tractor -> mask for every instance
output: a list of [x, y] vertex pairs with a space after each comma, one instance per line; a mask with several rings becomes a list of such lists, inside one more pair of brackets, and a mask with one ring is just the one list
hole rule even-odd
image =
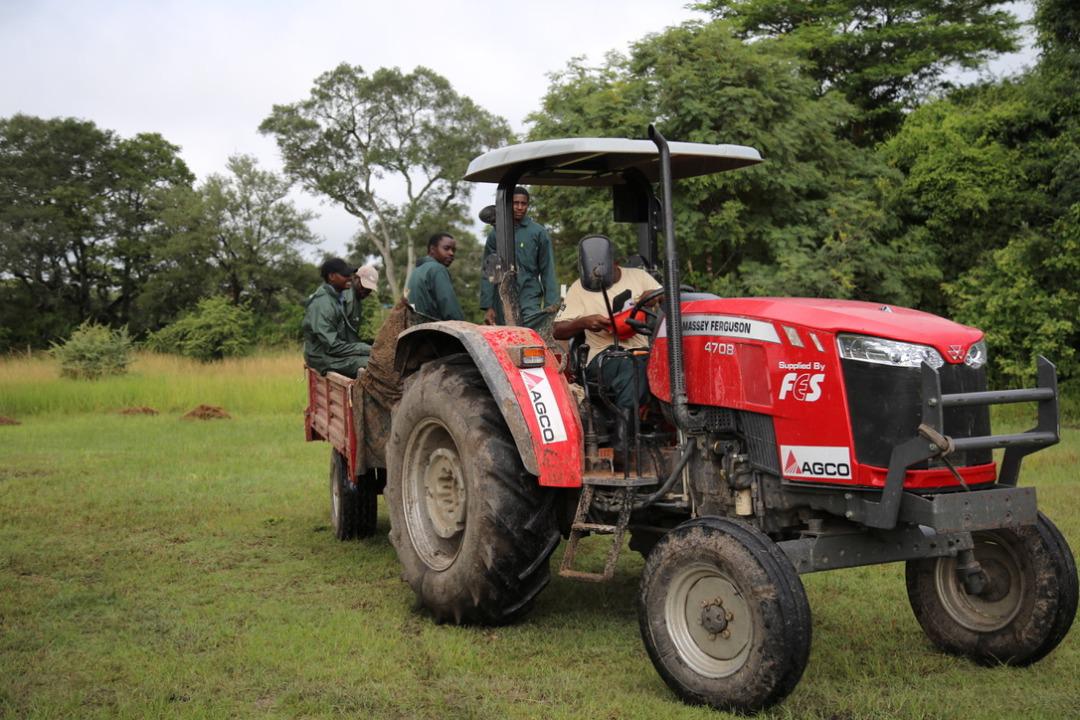
[[[505, 318], [517, 319], [511, 197], [516, 184], [610, 187], [615, 221], [637, 224], [636, 265], [656, 277], [661, 288], [635, 302], [622, 322], [649, 340], [646, 347], [605, 350], [643, 364], [648, 392], [630, 414], [616, 412], [606, 387], [583, 368], [584, 353], [521, 326], [488, 327], [450, 321], [416, 325], [398, 336], [395, 364], [404, 381], [385, 444], [385, 498], [404, 579], [438, 622], [500, 625], [524, 617], [550, 579], [550, 556], [567, 539], [559, 574], [591, 583], [610, 579], [624, 544], [646, 556], [637, 602], [641, 636], [653, 665], [670, 688], [686, 702], [749, 714], [781, 702], [800, 681], [811, 647], [811, 612], [800, 574], [903, 560], [910, 608], [929, 638], [939, 649], [985, 664], [1030, 665], [1051, 652], [1065, 637], [1077, 609], [1077, 572], [1064, 535], [1037, 508], [1035, 488], [1018, 485], [1022, 457], [1059, 441], [1056, 368], [1040, 356], [1034, 389], [987, 390], [987, 346], [981, 331], [923, 312], [883, 303], [805, 298], [722, 298], [681, 285], [672, 203], [675, 180], [747, 167], [763, 161], [755, 148], [670, 141], [650, 126], [649, 139], [577, 138], [524, 143], [493, 150], [471, 161], [465, 179], [496, 184], [495, 224], [498, 253], [483, 269], [496, 286]], [[619, 310], [608, 297], [614, 265], [610, 240], [594, 235], [578, 246], [581, 286], [604, 295], [613, 327]], [[1034, 403], [1038, 422], [1026, 433], [993, 435], [990, 428], [991, 404]], [[611, 536], [602, 570], [580, 568], [579, 541], [590, 534]]]

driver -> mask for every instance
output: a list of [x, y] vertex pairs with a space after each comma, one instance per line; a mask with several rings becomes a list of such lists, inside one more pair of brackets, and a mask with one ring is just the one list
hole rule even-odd
[[[598, 357], [602, 351], [613, 345], [613, 334], [602, 292], [584, 290], [579, 278], [568, 288], [563, 307], [554, 320], [553, 335], [555, 339], [568, 340], [583, 331], [589, 350], [586, 374], [609, 389], [615, 403], [621, 409], [631, 411], [635, 408], [634, 387], [637, 374], [638, 404], [646, 397], [648, 388], [644, 364], [625, 356], [605, 357], [600, 375]], [[614, 268], [614, 282], [607, 292], [609, 299], [625, 293], [636, 301], [645, 293], [662, 286], [644, 270], [620, 266], [616, 261]], [[619, 343], [624, 349], [647, 348], [649, 340], [645, 335], [635, 334]], [[625, 308], [617, 307], [612, 310], [617, 313]]]

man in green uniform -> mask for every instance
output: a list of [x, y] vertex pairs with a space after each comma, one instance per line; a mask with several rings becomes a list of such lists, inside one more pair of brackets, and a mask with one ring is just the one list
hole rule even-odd
[[358, 370], [366, 366], [372, 346], [359, 341], [356, 330], [349, 322], [346, 316], [343, 293], [350, 285], [356, 268], [348, 265], [342, 258], [332, 258], [321, 264], [320, 273], [324, 283], [307, 299], [303, 326], [305, 363], [322, 374], [332, 371], [355, 378]]
[[429, 238], [426, 256], [420, 259], [411, 273], [406, 284], [405, 298], [417, 313], [434, 320], [464, 320], [464, 316], [456, 297], [447, 268], [453, 263], [456, 250], [456, 240], [447, 233], [436, 233]]
[[[538, 331], [550, 315], [550, 307], [560, 303], [559, 288], [556, 277], [552, 243], [544, 227], [527, 216], [529, 193], [524, 187], [519, 186], [514, 189], [512, 204], [514, 227], [515, 262], [517, 269], [516, 281], [522, 324]], [[486, 278], [482, 276], [480, 306], [485, 312], [484, 323], [489, 325], [504, 324], [495, 286]], [[496, 234], [493, 229], [488, 235], [483, 258], [497, 254]]]

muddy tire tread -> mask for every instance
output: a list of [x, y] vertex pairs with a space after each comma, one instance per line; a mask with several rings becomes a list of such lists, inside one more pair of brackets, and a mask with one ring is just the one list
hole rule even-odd
[[[662, 538], [649, 556], [642, 576], [638, 607], [640, 629], [651, 660], [662, 678], [684, 701], [739, 713], [752, 713], [774, 705], [788, 695], [798, 683], [809, 659], [812, 630], [809, 607], [801, 581], [787, 557], [767, 536], [753, 526], [726, 518], [704, 517], [680, 525]], [[710, 683], [682, 663], [673, 647], [666, 651], [671, 642], [663, 626], [663, 618], [650, 611], [649, 604], [663, 602], [663, 594], [650, 595], [651, 586], [664, 580], [666, 564], [672, 552], [694, 554], [695, 549], [718, 540], [718, 546], [732, 552], [723, 556], [725, 562], [749, 564], [746, 580], [754, 577], [776, 590], [774, 599], [759, 598], [742, 588], [746, 595], [757, 600], [766, 628], [778, 621], [781, 630], [768, 637], [743, 667], [729, 677]]]
[[[550, 579], [549, 558], [559, 540], [550, 491], [540, 487], [536, 478], [525, 471], [509, 431], [480, 374], [467, 355], [457, 355], [429, 362], [410, 379], [395, 415], [388, 444], [388, 479], [386, 494], [391, 521], [390, 539], [402, 563], [403, 577], [437, 621], [461, 624], [500, 625], [515, 621], [526, 614]], [[412, 427], [421, 416], [438, 416], [450, 431], [469, 475], [468, 517], [457, 559], [442, 573], [427, 566], [413, 550], [401, 504], [403, 456]]]

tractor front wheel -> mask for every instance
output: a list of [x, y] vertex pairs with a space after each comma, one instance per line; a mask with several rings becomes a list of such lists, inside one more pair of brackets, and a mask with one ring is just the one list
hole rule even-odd
[[907, 592], [914, 615], [931, 641], [945, 652], [967, 657], [981, 664], [991, 665], [1000, 663], [1023, 666], [1036, 662], [1054, 649], [1065, 636], [1077, 611], [1078, 587], [1076, 566], [1066, 541], [1054, 524], [1040, 512], [1035, 526], [973, 533], [974, 554], [985, 576], [984, 587], [972, 594], [958, 575], [956, 559], [950, 558], [910, 560], [906, 567]]
[[705, 517], [682, 524], [662, 537], [648, 556], [642, 577], [638, 608], [641, 633], [652, 663], [670, 688], [686, 702], [742, 713], [755, 712], [779, 702], [795, 688], [808, 662], [811, 640], [810, 610], [802, 584], [790, 561], [768, 537], [754, 527], [725, 518]]
[[394, 415], [387, 451], [389, 477], [385, 492], [391, 521], [390, 537], [402, 565], [404, 578], [437, 620], [457, 623], [502, 624], [523, 616], [549, 580], [549, 557], [560, 539], [554, 509], [555, 494], [539, 486], [536, 478], [525, 471], [510, 433], [478, 370], [467, 356], [459, 355], [429, 362], [410, 379]]

